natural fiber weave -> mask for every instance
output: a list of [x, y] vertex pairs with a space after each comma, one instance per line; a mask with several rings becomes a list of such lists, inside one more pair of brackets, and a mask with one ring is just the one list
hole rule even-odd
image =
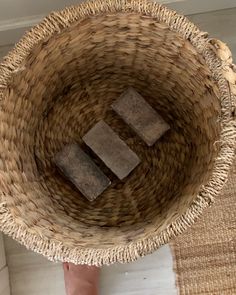
[[177, 276], [177, 285], [180, 295], [236, 295], [236, 160], [225, 188], [212, 207], [206, 211], [204, 218], [196, 223], [192, 228], [182, 235], [174, 240], [171, 244], [175, 260], [175, 269]]
[[[1, 154], [0, 171], [1, 186], [0, 227], [4, 232], [29, 248], [54, 260], [100, 265], [118, 262], [129, 262], [154, 251], [193, 224], [219, 193], [225, 182], [234, 156], [233, 148], [236, 134], [234, 115], [235, 111], [236, 77], [229, 49], [220, 41], [208, 38], [207, 34], [201, 31], [184, 17], [152, 1], [118, 0], [97, 0], [50, 14], [43, 22], [27, 33], [5, 59], [0, 68], [1, 127], [0, 132], [0, 150]], [[65, 144], [75, 141], [82, 145], [82, 136], [101, 118], [108, 123], [141, 159], [142, 163], [124, 182], [119, 181], [107, 172], [113, 181], [111, 187], [98, 198], [95, 203], [90, 204], [62, 178], [57, 174], [52, 158]], [[165, 119], [171, 125], [171, 131], [150, 149], [111, 111], [110, 106], [128, 86], [134, 87]]]

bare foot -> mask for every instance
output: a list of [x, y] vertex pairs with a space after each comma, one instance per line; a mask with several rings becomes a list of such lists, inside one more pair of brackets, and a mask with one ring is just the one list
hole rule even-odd
[[99, 276], [100, 270], [100, 269], [94, 266], [80, 265], [76, 265], [69, 263], [63, 263], [64, 274], [66, 293], [68, 295], [98, 295]]

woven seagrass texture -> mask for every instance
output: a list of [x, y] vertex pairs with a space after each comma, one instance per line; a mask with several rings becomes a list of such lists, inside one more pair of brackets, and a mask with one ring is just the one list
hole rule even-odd
[[[191, 225], [211, 203], [225, 182], [233, 159], [233, 148], [235, 137], [234, 109], [235, 105], [235, 74], [229, 49], [220, 41], [211, 39], [185, 18], [152, 1], [132, 1], [128, 0], [104, 1], [97, 0], [50, 14], [43, 22], [27, 33], [5, 59], [0, 68], [1, 127], [0, 134], [1, 163], [0, 168], [1, 185], [0, 228], [27, 247], [54, 260], [101, 265], [116, 262], [129, 262], [152, 252]], [[81, 194], [60, 176], [53, 163], [54, 156], [67, 143], [78, 142], [86, 152], [91, 153], [82, 143], [82, 138], [100, 119], [109, 124], [138, 156], [142, 163], [123, 181], [119, 181], [103, 166], [104, 171], [112, 180], [112, 185], [92, 204], [86, 201]], [[138, 137], [111, 109], [112, 104], [128, 86], [135, 88], [157, 112], [163, 116], [172, 129], [149, 149]]]
[[213, 206], [207, 210], [206, 215], [189, 230], [171, 243], [175, 260], [175, 269], [177, 276], [177, 285], [180, 291], [180, 295], [204, 295], [208, 294], [215, 295], [236, 295], [236, 215], [236, 160], [235, 162], [227, 184]]

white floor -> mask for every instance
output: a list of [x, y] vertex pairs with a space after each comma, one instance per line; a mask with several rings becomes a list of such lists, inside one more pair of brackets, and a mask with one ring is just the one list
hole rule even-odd
[[[155, 253], [140, 260], [134, 263], [123, 265], [115, 265], [102, 268], [101, 287], [101, 295], [176, 295], [177, 293], [175, 286], [175, 277], [172, 268], [172, 257], [170, 251], [169, 246], [165, 246]], [[65, 295], [62, 269], [61, 264], [51, 263], [41, 256], [27, 250], [8, 237], [5, 237], [5, 246], [11, 284], [12, 295]]]
[[[101, 289], [101, 295], [176, 295], [175, 279], [172, 267], [172, 257], [168, 245], [156, 252], [156, 253], [134, 263], [126, 265], [116, 265], [103, 268], [102, 272]], [[62, 270], [60, 264], [54, 264], [49, 262], [44, 258], [26, 250], [15, 242], [8, 238], [5, 238], [5, 242], [8, 266], [9, 267], [12, 295], [65, 295]], [[190, 18], [205, 31], [209, 31], [212, 36], [224, 40], [231, 48], [233, 53], [236, 54], [236, 9], [232, 9], [191, 16]], [[3, 46], [0, 50], [0, 56], [4, 54], [9, 48]], [[0, 295], [6, 295], [0, 289]]]

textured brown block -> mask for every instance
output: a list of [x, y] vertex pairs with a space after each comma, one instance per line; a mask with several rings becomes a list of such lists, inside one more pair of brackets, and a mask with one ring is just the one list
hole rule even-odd
[[145, 101], [141, 95], [136, 92], [133, 88], [129, 88], [126, 92], [124, 92], [116, 102], [112, 104], [112, 107], [115, 112], [120, 115], [123, 120], [145, 141], [148, 146], [152, 146], [170, 127], [156, 111]]
[[83, 138], [84, 142], [89, 146], [114, 174], [116, 174], [119, 179], [124, 179], [140, 162], [140, 160], [136, 154], [127, 146], [125, 142], [121, 140], [119, 136], [103, 121], [99, 121]]
[[95, 199], [109, 186], [111, 182], [107, 177], [96, 165], [86, 153], [76, 144], [71, 144], [65, 146], [62, 151], [58, 153], [55, 157], [55, 162], [58, 167], [62, 172], [79, 190], [89, 201], [93, 201]]

